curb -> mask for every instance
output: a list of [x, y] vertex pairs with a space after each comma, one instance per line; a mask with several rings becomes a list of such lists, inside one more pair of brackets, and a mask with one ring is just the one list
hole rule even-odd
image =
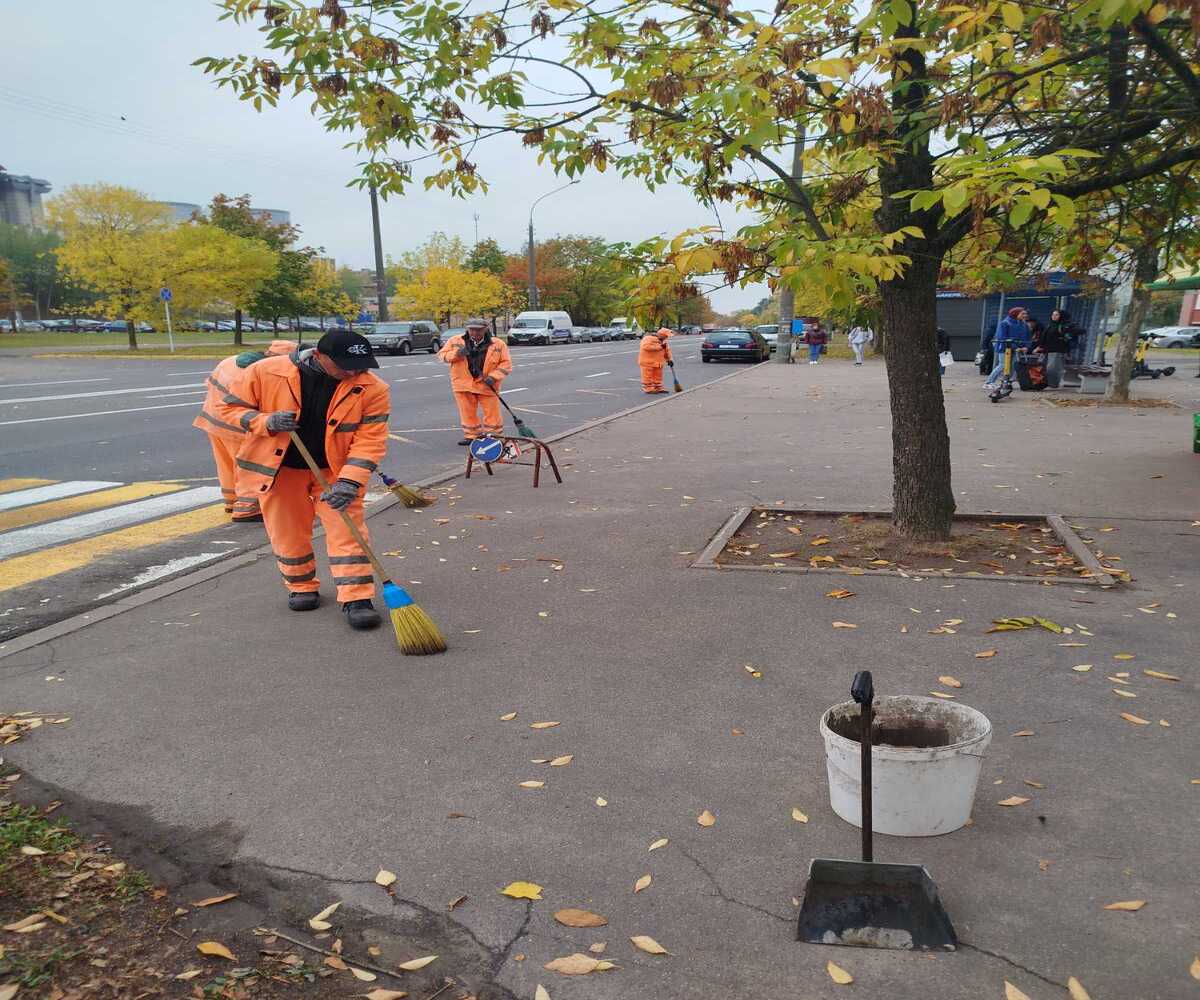
[[[0, 660], [4, 659], [82, 630], [95, 623], [107, 620], [252, 564], [273, 553], [269, 543], [229, 557], [218, 563], [175, 578], [91, 611], [82, 613], [33, 631], [0, 645]], [[677, 394], [672, 393], [557, 433], [542, 439], [546, 443], [554, 443], [692, 393], [701, 391], [754, 370], [757, 366], [751, 365]], [[407, 485], [420, 489], [444, 483], [464, 475], [464, 468], [459, 464]], [[400, 504], [399, 500], [390, 493], [364, 513], [367, 519], [373, 518]]]

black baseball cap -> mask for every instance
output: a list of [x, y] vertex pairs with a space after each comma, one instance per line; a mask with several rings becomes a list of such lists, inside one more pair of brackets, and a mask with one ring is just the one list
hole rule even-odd
[[359, 371], [380, 367], [368, 340], [360, 334], [347, 330], [334, 330], [324, 334], [317, 343], [317, 350], [342, 369], [352, 371]]

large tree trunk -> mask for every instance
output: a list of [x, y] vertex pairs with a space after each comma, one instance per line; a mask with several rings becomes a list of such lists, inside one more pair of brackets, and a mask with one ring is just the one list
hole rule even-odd
[[903, 278], [883, 284], [881, 326], [887, 331], [883, 351], [887, 365], [892, 419], [894, 525], [904, 537], [923, 540], [949, 539], [955, 505], [951, 482], [950, 449], [936, 346], [936, 284], [941, 262], [916, 255]]
[[128, 346], [129, 350], [137, 350], [138, 348], [136, 329], [134, 321], [126, 316], [125, 321], [127, 330]]
[[[795, 316], [795, 293], [789, 285], [784, 284], [780, 298], [780, 313], [774, 359], [777, 363], [784, 364], [791, 363], [793, 342], [792, 331], [792, 322]], [[793, 149], [793, 157], [791, 167], [791, 176], [798, 181], [803, 179], [803, 157], [806, 134], [802, 123], [798, 123]]]
[[1151, 293], [1146, 286], [1157, 277], [1159, 253], [1156, 245], [1142, 248], [1137, 252], [1132, 298], [1119, 334], [1110, 376], [1105, 390], [1105, 400], [1111, 402], [1128, 402], [1130, 397], [1129, 390], [1134, 359], [1138, 344], [1138, 336], [1150, 307]]

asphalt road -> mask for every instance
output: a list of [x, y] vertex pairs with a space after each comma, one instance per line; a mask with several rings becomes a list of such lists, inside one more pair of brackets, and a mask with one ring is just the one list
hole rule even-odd
[[[219, 505], [208, 438], [190, 424], [206, 392], [202, 383], [216, 362], [190, 359], [133, 360], [107, 355], [84, 359], [3, 356], [0, 377], [0, 642], [194, 568], [263, 543], [261, 525], [230, 526]], [[504, 396], [524, 421], [544, 437], [643, 402], [634, 341], [582, 345], [513, 348], [514, 373], [505, 383]], [[403, 481], [417, 480], [465, 460], [446, 366], [430, 355], [382, 358], [378, 373], [392, 388], [391, 446], [383, 468]], [[699, 338], [679, 338], [673, 343], [678, 374], [685, 386], [701, 384], [728, 372], [728, 366], [699, 363]]]

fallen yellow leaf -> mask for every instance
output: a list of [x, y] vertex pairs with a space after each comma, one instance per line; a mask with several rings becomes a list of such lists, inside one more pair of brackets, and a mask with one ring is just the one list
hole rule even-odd
[[227, 893], [222, 895], [211, 897], [191, 903], [191, 906], [199, 908], [207, 907], [221, 903], [237, 897], [238, 893]]
[[437, 959], [438, 955], [429, 955], [400, 963], [398, 963], [398, 968], [404, 971], [417, 971], [424, 968], [429, 965]]
[[660, 838], [653, 842], [648, 849], [648, 853], [666, 846], [669, 842], [667, 838]]
[[821, 546], [829, 544], [829, 538], [824, 536], [820, 536], [813, 539], [810, 543], [811, 546]]
[[802, 823], [808, 823], [808, 816], [797, 807], [793, 807], [791, 813], [793, 820]]
[[1072, 976], [1068, 978], [1067, 986], [1071, 1000], [1091, 1000], [1090, 995], [1076, 977]]
[[1192, 977], [1197, 980], [1200, 980], [1200, 955], [1194, 957], [1194, 959], [1190, 966], [1189, 971]]
[[1031, 779], [1023, 779], [1023, 783], [1030, 787], [1037, 789], [1044, 789], [1045, 785], [1042, 783], [1030, 780]]
[[540, 900], [543, 887], [534, 883], [523, 881], [514, 881], [499, 892], [505, 895], [517, 899]]
[[312, 929], [320, 931], [329, 930], [332, 925], [327, 922], [327, 918], [338, 909], [340, 905], [340, 901], [325, 908], [309, 920], [309, 924]]
[[848, 985], [854, 982], [853, 977], [845, 970], [831, 961], [827, 961], [827, 972], [833, 982], [839, 985]]
[[1154, 670], [1144, 669], [1142, 673], [1149, 677], [1178, 682], [1182, 679], [1177, 676]]
[[608, 804], [607, 800], [602, 797], [597, 797], [595, 800], [595, 804], [599, 807], [604, 807]]
[[[193, 979], [203, 973], [203, 969], [191, 969], [172, 977], [176, 980], [185, 981]], [[5, 994], [0, 989], [0, 1000], [4, 1000]], [[8, 994], [9, 998], [15, 994]]]
[[545, 784], [543, 781], [535, 780], [527, 780], [519, 783], [519, 787], [530, 789], [538, 789], [543, 788]]
[[352, 975], [357, 979], [364, 982], [374, 982], [378, 977], [374, 973], [351, 966], [347, 967]]
[[530, 728], [539, 730], [553, 728], [561, 724], [557, 721], [544, 721], [540, 722], [535, 722], [531, 724]]
[[201, 954], [224, 958], [231, 961], [237, 960], [234, 954], [225, 946], [219, 942], [211, 941], [205, 941], [197, 944], [197, 949]]
[[339, 957], [335, 955], [325, 957], [322, 964], [339, 971], [345, 971], [349, 968], [345, 962]]
[[1146, 906], [1146, 900], [1129, 900], [1127, 901], [1120, 901], [1105, 905], [1104, 910], [1135, 912]]
[[963, 687], [962, 682], [949, 675], [943, 675], [938, 678], [939, 682], [949, 687], [957, 689]]
[[1013, 733], [1012, 736], [1015, 737], [1030, 737], [1035, 735], [1034, 731], [1028, 730], [1022, 730]]
[[953, 699], [955, 696], [949, 693], [934, 691], [929, 692], [932, 696], [944, 699]]
[[3, 930], [15, 932], [20, 932], [28, 928], [44, 922], [43, 915], [40, 911], [32, 914], [18, 921], [3, 925]]
[[644, 952], [657, 955], [667, 955], [670, 953], [658, 943], [654, 938], [644, 935], [636, 935], [629, 938], [636, 948]]
[[17, 995], [20, 989], [20, 983], [10, 983], [0, 985], [0, 1000], [13, 1000]]
[[557, 958], [545, 964], [544, 969], [566, 975], [583, 975], [599, 971], [606, 971], [614, 967], [612, 962], [596, 959], [581, 953], [575, 953], [569, 956]]
[[849, 591], [845, 589], [835, 589], [827, 593], [825, 596], [836, 599], [844, 599], [856, 596], [854, 592]]
[[514, 710], [499, 717], [501, 721], [510, 721], [516, 718], [517, 714]]
[[761, 678], [762, 672], [750, 664], [745, 664], [743, 669], [753, 677], [756, 678]]
[[994, 649], [981, 651], [974, 654], [975, 658], [991, 658], [997, 655], [998, 650]]
[[858, 625], [841, 621], [832, 621], [832, 627], [838, 629], [856, 629]]
[[1149, 724], [1148, 720], [1142, 718], [1127, 712], [1120, 713], [1122, 718], [1131, 723], [1137, 725], [1147, 725]]
[[638, 893], [648, 887], [652, 883], [652, 878], [650, 874], [646, 874], [636, 880], [634, 887], [634, 893]]
[[1005, 987], [1005, 1000], [1030, 1000], [1029, 996], [1005, 979], [1004, 985]]
[[1136, 698], [1137, 696], [1135, 692], [1117, 688], [1112, 688], [1113, 693], [1121, 697], [1128, 698]]
[[1091, 670], [1093, 665], [1091, 664], [1080, 664], [1072, 667], [1072, 671], [1083, 673], [1087, 672]]
[[1125, 661], [1126, 660], [1131, 660], [1135, 658], [1135, 654], [1120, 653], [1122, 654], [1115, 654], [1113, 658], [1117, 660]]
[[20, 849], [20, 854], [27, 856], [41, 856], [48, 853], [44, 850], [31, 845], [22, 845]]
[[998, 802], [998, 805], [1008, 807], [1013, 807], [1025, 804], [1031, 800], [1027, 797], [1017, 796], [1012, 796]]
[[607, 919], [601, 915], [583, 909], [573, 908], [564, 908], [554, 913], [554, 919], [565, 926], [580, 928], [590, 928], [604, 926], [608, 923]]
[[602, 942], [596, 942], [589, 946], [589, 952], [596, 954], [603, 954], [606, 949], [606, 943]]
[[381, 886], [386, 887], [390, 886], [397, 881], [397, 877], [395, 873], [385, 870], [380, 870], [375, 877], [374, 881]]
[[402, 1000], [408, 996], [408, 992], [380, 988], [371, 991], [365, 995], [366, 1000]]
[[537, 984], [534, 997], [534, 1000], [551, 1000], [550, 994], [548, 992], [542, 984]]
[[716, 818], [709, 810], [705, 809], [697, 818], [697, 823], [703, 827], [710, 827], [714, 825], [716, 821]]
[[557, 767], [566, 766], [572, 762], [574, 754], [567, 754], [552, 759], [549, 763], [550, 766]]

